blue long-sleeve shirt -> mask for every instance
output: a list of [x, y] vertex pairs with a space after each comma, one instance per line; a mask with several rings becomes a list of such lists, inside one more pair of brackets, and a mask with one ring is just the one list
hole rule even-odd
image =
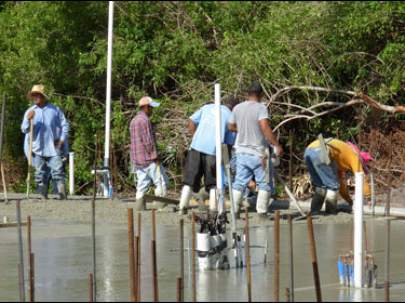
[[21, 127], [22, 132], [25, 134], [24, 149], [25, 155], [28, 156], [29, 144], [30, 121], [27, 118], [28, 112], [35, 111], [35, 114], [33, 120], [34, 125], [33, 138], [33, 153], [43, 157], [53, 157], [59, 155], [64, 152], [56, 147], [56, 143], [61, 140], [67, 143], [69, 128], [69, 124], [61, 110], [53, 104], [48, 103], [42, 108], [36, 105], [32, 106], [25, 112]]

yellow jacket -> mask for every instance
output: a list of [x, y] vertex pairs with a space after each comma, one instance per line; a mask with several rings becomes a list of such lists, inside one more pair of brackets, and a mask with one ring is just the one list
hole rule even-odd
[[[357, 172], [364, 172], [360, 158], [356, 151], [348, 144], [340, 140], [336, 139], [332, 139], [331, 141], [327, 142], [329, 149], [329, 153], [330, 159], [336, 162], [338, 169], [338, 175], [340, 184], [340, 188], [339, 192], [344, 199], [352, 205], [352, 200], [348, 192], [347, 188], [345, 175], [347, 171], [351, 171], [353, 174]], [[364, 182], [364, 195], [369, 198], [370, 195], [370, 188], [368, 183], [365, 177]], [[319, 147], [319, 140], [316, 140], [309, 145], [308, 148], [315, 148]]]

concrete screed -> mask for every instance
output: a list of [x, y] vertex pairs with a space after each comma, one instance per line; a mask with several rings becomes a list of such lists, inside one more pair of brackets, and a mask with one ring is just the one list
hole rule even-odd
[[[31, 215], [33, 222], [32, 230], [33, 248], [36, 258], [36, 301], [83, 301], [88, 299], [87, 277], [91, 269], [91, 255], [90, 200], [82, 200], [81, 196], [69, 201], [22, 201], [22, 217], [25, 222], [26, 215]], [[382, 301], [384, 297], [383, 283], [384, 271], [384, 249], [385, 225], [384, 218], [366, 216], [367, 250], [375, 256], [378, 267], [378, 281], [382, 288], [374, 289], [350, 289], [340, 286], [337, 272], [336, 261], [339, 254], [352, 250], [353, 224], [351, 215], [342, 214], [314, 219], [314, 224], [323, 300], [328, 301]], [[97, 260], [98, 301], [129, 301], [127, 225], [127, 208], [132, 207], [134, 203], [124, 203], [117, 200], [98, 200], [96, 208]], [[158, 228], [157, 233], [158, 272], [160, 295], [161, 301], [174, 301], [176, 297], [176, 278], [179, 274], [178, 227], [179, 215], [164, 210], [157, 213]], [[258, 219], [255, 213], [250, 213], [250, 224], [252, 264], [253, 301], [272, 301], [273, 270], [272, 259], [273, 224], [270, 220], [264, 221]], [[245, 269], [232, 269], [225, 271], [215, 271], [199, 272], [197, 279], [197, 296], [199, 301], [247, 301]], [[306, 220], [294, 222], [294, 233], [295, 297], [296, 301], [315, 301], [315, 292], [313, 283], [306, 224]], [[0, 228], [0, 266], [2, 274], [0, 278], [0, 301], [18, 301], [17, 252], [17, 230], [13, 228]], [[405, 296], [405, 242], [402, 237], [405, 222], [401, 220], [393, 220], [391, 235], [391, 301], [401, 301]], [[146, 211], [142, 213], [142, 301], [152, 301], [152, 282], [150, 252], [151, 226], [151, 213]], [[284, 301], [284, 289], [289, 286], [288, 221], [281, 220], [281, 291], [280, 299]], [[0, 217], [8, 216], [11, 222], [15, 220], [15, 201], [7, 205], [0, 203]], [[191, 301], [191, 280], [186, 269], [185, 282], [185, 301]], [[269, 241], [268, 263], [263, 265], [265, 240]], [[191, 227], [186, 216], [185, 233], [186, 243], [190, 236]], [[238, 221], [239, 230], [243, 227], [243, 221]], [[189, 268], [186, 259], [185, 269]]]

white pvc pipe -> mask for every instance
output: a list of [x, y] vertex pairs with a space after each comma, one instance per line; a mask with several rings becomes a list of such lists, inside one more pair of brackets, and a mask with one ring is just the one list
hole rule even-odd
[[74, 195], [74, 152], [70, 152], [69, 155], [69, 193], [71, 196]]
[[363, 192], [364, 172], [359, 172], [355, 174], [355, 186], [354, 213], [354, 275], [354, 286], [357, 288], [362, 288], [363, 282], [363, 258], [364, 260], [363, 251]]
[[[105, 139], [104, 162], [104, 166], [109, 168], [109, 162], [110, 140], [110, 127], [111, 105], [111, 85], [112, 63], [112, 55], [113, 33], [113, 19], [114, 5], [114, 1], [109, 1], [108, 27], [108, 38], [107, 61], [107, 70], [106, 93], [106, 102], [105, 125]], [[106, 198], [109, 194], [109, 187], [108, 180], [107, 176], [104, 179], [104, 195]]]
[[224, 209], [223, 183], [222, 176], [222, 150], [221, 127], [221, 112], [220, 89], [220, 84], [216, 82], [215, 87], [215, 122], [216, 138], [215, 136], [216, 142], [216, 177], [217, 189], [218, 205], [217, 205], [219, 213], [222, 213]]
[[110, 126], [111, 104], [111, 85], [112, 63], [112, 54], [113, 32], [113, 20], [114, 2], [109, 0], [108, 30], [108, 38], [107, 61], [107, 73], [106, 92], [106, 96], [105, 131], [105, 139], [104, 162], [104, 166], [108, 167], [109, 163], [108, 161], [109, 157], [110, 141]]

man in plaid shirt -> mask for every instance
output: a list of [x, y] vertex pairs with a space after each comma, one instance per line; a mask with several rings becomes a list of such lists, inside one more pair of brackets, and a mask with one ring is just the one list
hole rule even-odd
[[139, 104], [140, 110], [137, 115], [133, 118], [130, 124], [131, 148], [131, 163], [133, 168], [135, 169], [137, 182], [136, 203], [136, 210], [144, 210], [145, 206], [143, 198], [151, 183], [153, 183], [155, 187], [155, 196], [165, 196], [167, 189], [167, 177], [163, 168], [160, 164], [158, 159], [155, 136], [149, 117], [151, 116], [153, 108], [161, 105], [147, 96], [145, 96], [140, 99]]

